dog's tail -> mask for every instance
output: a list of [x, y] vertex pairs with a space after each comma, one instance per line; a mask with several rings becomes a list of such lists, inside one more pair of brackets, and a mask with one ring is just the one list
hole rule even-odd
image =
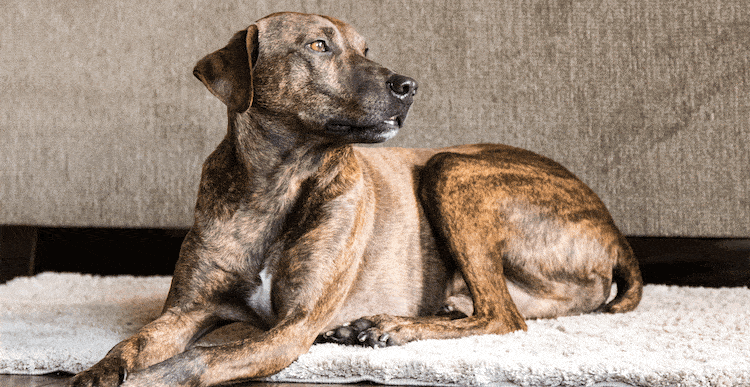
[[619, 241], [616, 247], [617, 260], [613, 269], [613, 281], [617, 286], [617, 294], [613, 300], [601, 306], [597, 311], [608, 313], [621, 313], [630, 311], [636, 308], [641, 299], [643, 290], [643, 283], [637, 259], [630, 246], [624, 236], [620, 236]]

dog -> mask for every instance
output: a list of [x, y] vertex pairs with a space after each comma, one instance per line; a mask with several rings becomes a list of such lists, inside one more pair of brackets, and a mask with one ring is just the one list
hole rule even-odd
[[[99, 363], [70, 379], [71, 386], [203, 386], [268, 376], [288, 366], [317, 341], [382, 347], [423, 339], [455, 338], [469, 335], [502, 334], [526, 329], [525, 320], [597, 312], [627, 312], [637, 307], [643, 290], [637, 259], [599, 197], [581, 181], [555, 161], [525, 150], [503, 145], [483, 144], [437, 149], [356, 148], [355, 143], [380, 143], [393, 137], [402, 126], [419, 87], [414, 79], [395, 73], [368, 59], [366, 41], [349, 25], [332, 17], [280, 12], [264, 18], [234, 35], [225, 47], [199, 60], [193, 73], [228, 109], [228, 133], [204, 164], [192, 227], [184, 240], [162, 315], [116, 346]], [[207, 332], [231, 322], [244, 322], [258, 331], [240, 342], [208, 347], [192, 345]], [[617, 284], [616, 296], [610, 297], [613, 282]]]

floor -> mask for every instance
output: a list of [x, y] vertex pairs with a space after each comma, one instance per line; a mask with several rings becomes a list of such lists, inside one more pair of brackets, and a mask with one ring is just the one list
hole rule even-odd
[[[64, 387], [66, 382], [70, 376], [68, 375], [46, 375], [40, 376], [18, 375], [0, 375], [0, 386], [7, 387]], [[293, 383], [275, 383], [253, 382], [247, 382], [245, 383], [233, 384], [232, 387], [322, 387], [368, 387], [381, 386], [376, 384], [367, 383], [349, 384], [345, 385], [339, 384], [325, 384]]]
[[[16, 275], [29, 275], [45, 271], [69, 271], [108, 275], [115, 274], [170, 274], [186, 231], [182, 229], [167, 230], [151, 229], [73, 229], [0, 227], [0, 262], [6, 270], [0, 274], [0, 283], [12, 278], [11, 271]], [[730, 286], [750, 286], [750, 239], [653, 238], [645, 237], [629, 237], [629, 241], [639, 259], [645, 283], [715, 287]], [[70, 375], [54, 374], [41, 376], [15, 375], [0, 375], [0, 386], [9, 387], [64, 386]], [[244, 387], [320, 387], [315, 384], [301, 384], [248, 382], [234, 385]], [[370, 383], [325, 386], [378, 386]], [[75, 260], [58, 258], [76, 256]]]

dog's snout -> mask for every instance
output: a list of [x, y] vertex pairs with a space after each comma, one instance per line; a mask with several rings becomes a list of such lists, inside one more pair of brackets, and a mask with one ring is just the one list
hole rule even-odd
[[387, 82], [389, 87], [393, 94], [395, 96], [402, 101], [409, 104], [411, 103], [413, 98], [416, 94], [418, 86], [417, 82], [412, 78], [396, 74], [396, 75], [391, 76]]

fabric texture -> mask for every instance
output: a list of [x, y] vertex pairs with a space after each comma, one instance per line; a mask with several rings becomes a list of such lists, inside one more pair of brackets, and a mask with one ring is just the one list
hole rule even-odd
[[389, 146], [434, 147], [460, 143], [497, 142], [523, 147], [556, 159], [577, 174], [603, 198], [621, 229], [629, 235], [750, 237], [750, 80], [750, 9], [744, 0], [531, 0], [311, 1], [307, 0], [209, 1], [92, 0], [56, 1], [3, 0], [0, 12], [0, 223], [63, 226], [180, 227], [191, 225], [201, 163], [226, 133], [225, 108], [191, 75], [194, 64], [203, 56], [225, 45], [232, 34], [271, 12], [286, 10], [327, 14], [350, 22], [368, 40], [372, 59], [419, 81], [419, 92], [405, 127]]
[[[375, 349], [327, 344], [315, 345], [290, 366], [268, 379], [276, 381], [316, 382], [353, 382], [366, 380], [389, 384], [432, 385], [463, 385], [579, 386], [606, 383], [600, 386], [750, 386], [750, 288], [711, 289], [647, 285], [641, 305], [634, 312], [611, 315], [601, 314], [528, 321], [528, 331], [502, 335], [477, 336], [451, 340], [426, 340], [383, 349]], [[76, 274], [43, 274], [28, 278], [18, 278], [0, 287], [0, 373], [38, 374], [56, 371], [78, 372], [100, 360], [112, 346], [158, 316], [170, 282], [170, 277], [99, 277]], [[243, 336], [243, 327], [235, 323], [206, 338], [198, 345], [214, 345]]]

